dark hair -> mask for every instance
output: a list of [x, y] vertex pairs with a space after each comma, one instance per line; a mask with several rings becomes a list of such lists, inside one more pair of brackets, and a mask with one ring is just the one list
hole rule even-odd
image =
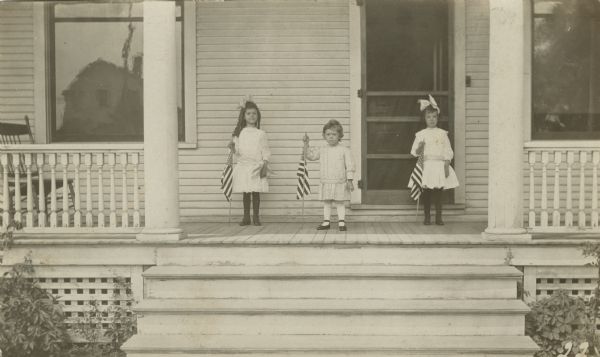
[[238, 137], [242, 129], [246, 127], [245, 114], [246, 110], [251, 109], [255, 109], [257, 112], [257, 123], [256, 128], [260, 128], [261, 115], [260, 111], [258, 107], [254, 102], [250, 101], [246, 101], [245, 105], [240, 111], [237, 124], [232, 134], [233, 137]]
[[326, 130], [330, 129], [334, 129], [338, 132], [340, 141], [342, 139], [344, 135], [342, 126], [337, 120], [333, 119], [331, 119], [324, 125], [322, 133], [325, 134]]

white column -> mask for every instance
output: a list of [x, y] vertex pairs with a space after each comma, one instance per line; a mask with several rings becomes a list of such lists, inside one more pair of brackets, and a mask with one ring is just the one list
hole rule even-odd
[[525, 66], [525, 43], [524, 8], [525, 0], [490, 0], [490, 38], [489, 81], [489, 165], [488, 226], [485, 233], [488, 237], [502, 236], [513, 237], [527, 237], [523, 224], [523, 137], [524, 124], [527, 119], [523, 117], [523, 97], [524, 93], [523, 80]]
[[178, 188], [178, 141], [176, 63], [175, 2], [167, 1], [145, 1], [143, 5], [144, 22], [143, 37], [144, 59], [143, 63], [144, 83], [144, 159], [145, 229], [136, 237], [140, 240], [175, 240], [180, 238]]

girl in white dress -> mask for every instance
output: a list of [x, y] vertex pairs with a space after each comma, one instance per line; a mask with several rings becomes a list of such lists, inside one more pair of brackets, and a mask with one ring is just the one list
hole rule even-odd
[[436, 209], [435, 223], [438, 225], [443, 225], [442, 216], [442, 191], [460, 186], [456, 175], [450, 163], [453, 158], [453, 153], [447, 131], [437, 127], [440, 110], [433, 97], [429, 94], [429, 100], [419, 100], [421, 111], [427, 127], [417, 133], [411, 150], [411, 154], [416, 157], [423, 156], [422, 194], [424, 206], [424, 225], [431, 225], [431, 218], [430, 213], [432, 199]]
[[330, 120], [323, 128], [323, 137], [327, 143], [318, 147], [310, 147], [308, 135], [304, 135], [304, 154], [307, 159], [312, 161], [320, 159], [320, 198], [324, 204], [324, 219], [321, 225], [317, 226], [317, 230], [325, 230], [330, 228], [331, 205], [335, 204], [338, 216], [338, 227], [340, 231], [346, 231], [345, 216], [345, 201], [350, 201], [350, 192], [354, 190], [353, 181], [355, 168], [353, 159], [349, 148], [340, 144], [340, 141], [343, 136], [343, 128], [337, 120]]
[[240, 225], [244, 226], [251, 224], [250, 217], [250, 204], [252, 201], [253, 214], [252, 223], [257, 226], [261, 225], [259, 217], [260, 201], [260, 192], [268, 192], [269, 188], [267, 179], [268, 163], [271, 154], [269, 149], [267, 135], [260, 127], [261, 115], [259, 109], [255, 103], [249, 100], [241, 107], [237, 125], [232, 135], [232, 140], [228, 146], [235, 153], [236, 163], [233, 169], [233, 193], [243, 193], [243, 205], [244, 215]]

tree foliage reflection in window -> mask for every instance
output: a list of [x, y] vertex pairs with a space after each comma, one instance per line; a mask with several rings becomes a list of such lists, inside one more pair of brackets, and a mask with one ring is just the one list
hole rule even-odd
[[533, 139], [600, 139], [600, 0], [534, 0], [533, 43], [533, 110], [532, 134]]
[[[53, 53], [52, 64], [52, 97], [51, 140], [55, 142], [74, 141], [92, 142], [107, 141], [143, 141], [143, 3], [116, 3], [60, 3], [51, 5], [49, 28]], [[183, 111], [181, 38], [182, 34], [182, 7], [178, 2], [176, 24], [177, 65], [178, 99], [177, 113], [179, 124], [180, 141], [183, 139]]]

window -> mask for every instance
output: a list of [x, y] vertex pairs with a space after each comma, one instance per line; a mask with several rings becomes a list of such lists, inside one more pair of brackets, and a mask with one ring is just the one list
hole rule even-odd
[[[98, 142], [143, 141], [143, 3], [64, 3], [52, 4], [49, 11], [50, 81], [50, 141], [55, 142]], [[183, 37], [183, 8], [181, 2], [177, 2], [176, 30], [179, 35], [176, 40], [178, 69], [177, 81], [179, 90], [177, 94], [178, 104], [177, 111], [180, 141], [184, 140], [184, 110], [182, 41]]]
[[596, 0], [533, 0], [533, 67], [532, 98], [533, 111], [532, 120], [532, 139], [600, 139], [600, 2]]

